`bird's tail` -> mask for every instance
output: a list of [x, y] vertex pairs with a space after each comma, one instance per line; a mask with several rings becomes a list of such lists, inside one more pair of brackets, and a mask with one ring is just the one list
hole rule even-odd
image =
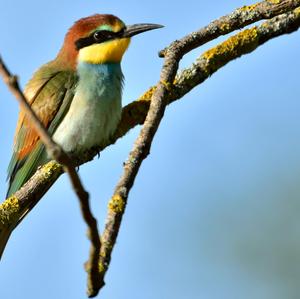
[[[6, 197], [7, 198], [20, 189], [25, 182], [34, 174], [39, 165], [46, 163], [49, 159], [47, 156], [44, 146], [40, 143], [35, 150], [30, 154], [26, 158], [22, 163], [17, 163], [16, 165], [11, 161], [8, 172], [9, 180], [10, 178], [9, 186]], [[19, 218], [17, 222], [13, 224], [6, 228], [0, 229], [0, 261], [2, 256], [8, 240], [12, 232], [23, 219], [32, 209], [37, 203], [38, 199], [32, 201], [24, 210], [22, 214]], [[14, 155], [12, 159], [14, 159]]]

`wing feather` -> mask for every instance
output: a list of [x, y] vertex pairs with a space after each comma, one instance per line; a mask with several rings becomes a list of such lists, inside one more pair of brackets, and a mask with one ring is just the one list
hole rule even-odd
[[[24, 93], [32, 108], [49, 132], [52, 135], [68, 110], [73, 97], [77, 79], [76, 75], [74, 71], [65, 71], [52, 68], [47, 64], [37, 71], [27, 85]], [[32, 127], [26, 114], [21, 109], [19, 116], [14, 142], [13, 154], [8, 169], [9, 186], [8, 195], [18, 190], [31, 176], [36, 170], [38, 166], [44, 163], [48, 160], [44, 146], [39, 139], [38, 135]]]

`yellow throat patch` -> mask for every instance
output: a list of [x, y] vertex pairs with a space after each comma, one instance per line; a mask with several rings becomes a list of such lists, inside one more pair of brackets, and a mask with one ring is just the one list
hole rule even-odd
[[98, 44], [94, 44], [90, 46], [85, 47], [79, 50], [78, 60], [81, 62], [85, 62], [95, 64], [112, 63], [116, 63], [120, 62], [124, 54], [128, 47], [130, 42], [130, 38], [120, 38], [122, 39], [117, 39]]

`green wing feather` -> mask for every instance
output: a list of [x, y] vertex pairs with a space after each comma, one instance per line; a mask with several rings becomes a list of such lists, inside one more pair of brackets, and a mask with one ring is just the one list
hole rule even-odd
[[[36, 72], [26, 87], [25, 93], [33, 109], [46, 127], [48, 128], [48, 131], [52, 136], [68, 110], [74, 95], [74, 91], [78, 80], [75, 72], [71, 70], [60, 70], [54, 67], [50, 64], [45, 65]], [[9, 196], [15, 192], [32, 176], [39, 166], [44, 164], [49, 160], [44, 146], [34, 131], [30, 126], [28, 120], [26, 120], [26, 115], [21, 115], [19, 121], [15, 138], [14, 151], [8, 169], [9, 187], [6, 195]]]

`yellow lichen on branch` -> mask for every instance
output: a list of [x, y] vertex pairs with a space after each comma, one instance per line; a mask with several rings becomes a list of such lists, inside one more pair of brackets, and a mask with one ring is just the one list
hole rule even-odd
[[5, 225], [6, 228], [9, 225], [13, 224], [18, 220], [20, 213], [20, 206], [18, 198], [16, 196], [12, 196], [7, 199], [1, 204], [0, 205], [0, 228], [1, 226], [1, 225]]
[[49, 162], [42, 167], [41, 170], [44, 175], [44, 179], [47, 180], [51, 175], [52, 177], [53, 173], [57, 171], [62, 169], [62, 166], [55, 161], [53, 160]]
[[261, 3], [257, 3], [255, 4], [244, 6], [238, 9], [241, 11], [252, 11]]
[[125, 206], [125, 202], [124, 198], [122, 198], [119, 194], [115, 194], [110, 200], [108, 204], [108, 209], [116, 213], [122, 213], [124, 210]]
[[150, 101], [154, 92], [155, 92], [156, 88], [156, 86], [153, 86], [151, 87], [141, 96], [140, 97], [137, 101], [144, 101], [142, 100]]
[[268, 0], [269, 3], [276, 4], [280, 4], [281, 0]]
[[238, 57], [245, 53], [250, 52], [257, 47], [258, 43], [258, 36], [257, 32], [256, 27], [252, 27], [254, 28], [244, 30], [236, 35], [231, 37], [222, 43], [211, 49], [203, 53], [200, 59], [203, 58], [207, 60], [207, 64], [210, 66], [207, 68], [207, 72], [211, 74], [212, 73], [224, 65], [229, 61], [234, 58]]
[[297, 15], [295, 16], [300, 16], [300, 7], [297, 7], [294, 11], [294, 13]]

